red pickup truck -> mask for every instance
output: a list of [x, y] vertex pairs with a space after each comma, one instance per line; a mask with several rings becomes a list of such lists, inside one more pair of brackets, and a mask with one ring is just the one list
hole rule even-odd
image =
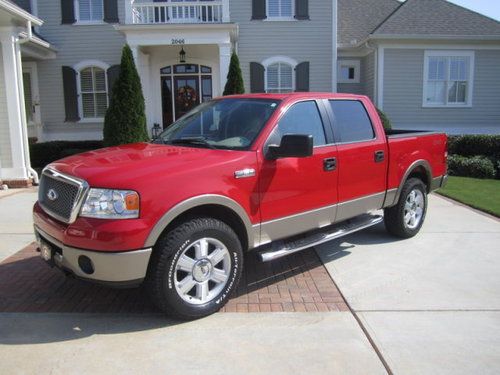
[[[142, 283], [160, 310], [188, 320], [208, 315], [222, 307], [239, 282], [243, 266], [243, 252], [252, 249], [266, 262], [383, 222], [389, 232], [400, 237], [412, 237], [421, 229], [426, 213], [428, 193], [442, 186], [446, 181], [447, 140], [444, 134], [410, 131], [385, 131], [375, 108], [366, 96], [319, 93], [245, 95], [225, 97], [202, 104], [170, 126], [152, 143], [133, 144], [87, 152], [52, 163], [43, 172], [39, 189], [39, 199], [34, 208], [34, 225], [41, 255], [46, 261], [79, 278], [115, 285], [136, 286]], [[383, 217], [371, 211], [384, 209]]]

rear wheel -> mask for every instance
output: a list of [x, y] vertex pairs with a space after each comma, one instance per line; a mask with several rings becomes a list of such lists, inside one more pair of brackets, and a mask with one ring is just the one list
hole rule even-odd
[[240, 242], [234, 231], [224, 223], [218, 220], [210, 218], [201, 218], [187, 221], [163, 236], [156, 245], [148, 273], [147, 288], [154, 303], [163, 311], [171, 315], [184, 319], [194, 319], [209, 315], [219, 310], [227, 301], [231, 293], [236, 287], [241, 276], [243, 261], [243, 256]]
[[384, 209], [384, 221], [387, 231], [393, 235], [403, 238], [409, 238], [415, 236], [420, 230], [425, 218], [427, 207], [427, 199], [426, 188], [424, 184], [420, 179], [414, 178], [410, 178], [405, 182], [398, 202], [395, 206]]

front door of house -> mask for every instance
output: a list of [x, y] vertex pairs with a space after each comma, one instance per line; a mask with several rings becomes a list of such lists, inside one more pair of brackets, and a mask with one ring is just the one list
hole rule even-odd
[[175, 112], [176, 120], [191, 110], [200, 103], [199, 88], [199, 80], [197, 76], [192, 77], [186, 76], [174, 76]]
[[180, 65], [166, 66], [160, 70], [161, 82], [162, 108], [163, 128], [167, 127], [175, 121], [201, 103], [211, 100], [213, 96], [212, 68], [208, 66], [192, 64], [178, 64]]

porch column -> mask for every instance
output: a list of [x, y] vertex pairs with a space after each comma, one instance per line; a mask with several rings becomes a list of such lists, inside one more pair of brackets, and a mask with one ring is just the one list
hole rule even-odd
[[222, 12], [223, 16], [222, 20], [225, 24], [226, 23], [230, 22], [230, 13], [229, 0], [222, 0]]
[[133, 17], [132, 6], [133, 0], [122, 0], [124, 1], [125, 17], [125, 24], [132, 24], [133, 22]]
[[27, 158], [29, 154], [25, 148], [26, 147], [25, 140], [27, 131], [26, 127], [26, 123], [23, 119], [24, 104], [21, 100], [22, 87], [23, 83], [19, 73], [21, 70], [18, 64], [21, 64], [20, 57], [20, 49], [16, 42], [16, 38], [11, 30], [3, 32], [0, 37], [3, 65], [3, 79], [5, 84], [7, 120], [7, 124], [3, 124], [9, 129], [10, 156], [11, 160], [8, 164], [3, 162], [1, 176], [3, 180], [26, 180], [29, 178], [27, 168]]
[[222, 95], [227, 80], [227, 76], [229, 71], [229, 67], [231, 55], [231, 46], [230, 42], [225, 44], [219, 44], [219, 62], [220, 70], [219, 68], [220, 76], [220, 91], [219, 95]]
[[145, 109], [146, 119], [148, 134], [152, 134], [150, 131], [153, 125], [151, 122], [154, 116], [150, 85], [150, 55], [143, 53], [138, 46], [130, 46], [133, 54], [138, 73], [140, 78], [143, 94], [145, 101]]

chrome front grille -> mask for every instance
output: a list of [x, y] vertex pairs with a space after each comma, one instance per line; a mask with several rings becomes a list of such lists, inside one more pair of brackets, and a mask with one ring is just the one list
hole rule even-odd
[[38, 198], [39, 203], [44, 210], [50, 215], [57, 219], [66, 223], [71, 223], [75, 221], [88, 189], [88, 184], [84, 181], [77, 178], [60, 173], [52, 169], [46, 169], [43, 173], [40, 182]]

